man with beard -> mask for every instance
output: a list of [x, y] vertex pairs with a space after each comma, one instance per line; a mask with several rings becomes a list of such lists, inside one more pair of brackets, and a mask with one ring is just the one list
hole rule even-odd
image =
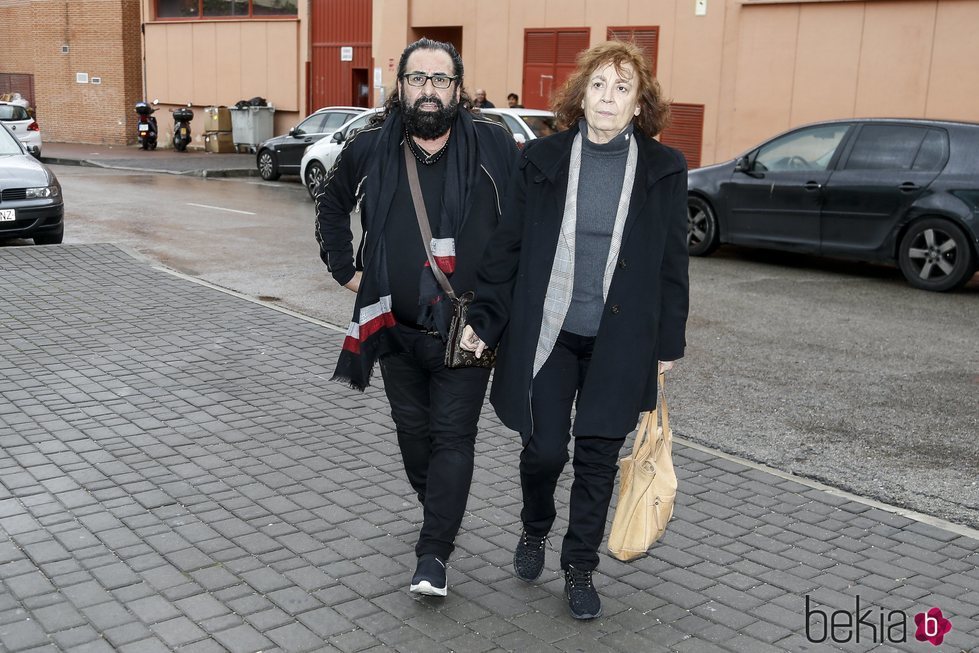
[[[357, 293], [354, 310], [333, 378], [363, 391], [368, 385], [375, 361], [379, 361], [407, 477], [421, 504], [424, 518], [415, 548], [418, 564], [409, 588], [412, 593], [444, 597], [447, 592], [446, 565], [463, 518], [472, 478], [477, 423], [490, 372], [481, 368], [448, 369], [442, 365], [452, 306], [431, 270], [425, 248], [430, 246], [432, 255], [458, 295], [473, 289], [484, 246], [501, 218], [502, 192], [518, 157], [513, 138], [499, 124], [475, 118], [461, 107], [469, 101], [463, 87], [463, 61], [451, 44], [422, 39], [406, 47], [400, 59], [395, 92], [388, 97], [381, 121], [360, 131], [341, 152], [316, 201], [316, 235], [322, 259], [338, 283]], [[416, 168], [433, 238], [424, 244], [408, 181], [408, 165]], [[350, 223], [350, 212], [358, 210], [364, 235], [355, 254]]]

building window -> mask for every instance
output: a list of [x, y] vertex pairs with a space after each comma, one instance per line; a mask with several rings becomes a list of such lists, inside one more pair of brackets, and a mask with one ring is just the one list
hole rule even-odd
[[161, 19], [191, 19], [236, 18], [294, 17], [298, 15], [297, 0], [156, 0], [156, 18]]
[[671, 110], [670, 123], [660, 136], [660, 142], [678, 149], [685, 155], [689, 169], [700, 167], [703, 134], [704, 112], [704, 105], [698, 104], [671, 103]]

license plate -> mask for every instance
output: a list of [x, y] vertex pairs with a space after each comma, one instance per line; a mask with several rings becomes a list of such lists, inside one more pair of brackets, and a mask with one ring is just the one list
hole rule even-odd
[[149, 125], [144, 123], [138, 125], [138, 131], [141, 132], [145, 132], [149, 131]]
[[2, 209], [0, 212], [0, 222], [15, 221], [16, 219], [16, 214], [14, 209]]

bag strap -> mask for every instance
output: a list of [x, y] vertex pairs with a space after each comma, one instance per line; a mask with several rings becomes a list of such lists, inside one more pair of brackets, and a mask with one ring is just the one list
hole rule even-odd
[[431, 270], [442, 288], [450, 299], [456, 300], [456, 296], [449, 281], [434, 259], [431, 246], [432, 236], [430, 223], [421, 191], [416, 162], [414, 156], [410, 151], [408, 140], [411, 137], [406, 134], [403, 147], [407, 174], [413, 203], [424, 247]]
[[665, 393], [665, 374], [661, 372], [658, 376], [659, 391], [658, 396], [658, 406], [651, 411], [643, 412], [633, 447], [633, 458], [637, 457], [643, 446], [657, 439], [657, 428], [661, 421], [665, 440], [671, 437], [668, 410]]

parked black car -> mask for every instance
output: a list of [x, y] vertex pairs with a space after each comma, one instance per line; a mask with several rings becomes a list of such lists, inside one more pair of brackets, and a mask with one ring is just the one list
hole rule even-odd
[[52, 171], [28, 152], [24, 145], [16, 138], [6, 126], [0, 123], [0, 239], [15, 238], [32, 238], [36, 245], [58, 244], [62, 242], [64, 230], [63, 220], [64, 210], [60, 184]]
[[318, 110], [306, 118], [284, 135], [276, 136], [259, 144], [256, 153], [257, 168], [262, 178], [271, 181], [277, 180], [282, 174], [299, 174], [300, 161], [307, 147], [328, 135], [332, 135], [334, 131], [351, 118], [361, 113], [364, 109], [353, 107], [326, 107]]
[[896, 263], [911, 285], [931, 291], [947, 291], [965, 284], [976, 272], [979, 259], [979, 124], [947, 121], [887, 119], [851, 119], [813, 124], [783, 133], [731, 161], [689, 171], [688, 242], [690, 255], [707, 255], [724, 243]]

